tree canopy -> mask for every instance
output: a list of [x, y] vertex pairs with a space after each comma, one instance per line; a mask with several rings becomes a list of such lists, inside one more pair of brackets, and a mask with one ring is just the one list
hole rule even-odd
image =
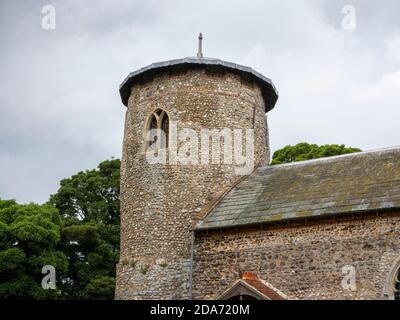
[[119, 216], [120, 206], [119, 199], [120, 167], [120, 160], [115, 159], [101, 162], [97, 169], [80, 172], [67, 179], [63, 179], [58, 192], [50, 197], [49, 203], [58, 209], [64, 222], [61, 230], [61, 237], [60, 248], [67, 256], [70, 263], [66, 276], [61, 285], [61, 289], [65, 292], [70, 299], [113, 299], [115, 284], [115, 267], [119, 257]]
[[[79, 172], [71, 177], [61, 181], [59, 189], [45, 205], [30, 204], [26, 205], [17, 204], [14, 200], [0, 200], [0, 299], [113, 299], [115, 284], [115, 266], [119, 258], [119, 197], [120, 159], [102, 161], [96, 169]], [[54, 266], [56, 273], [56, 290], [42, 289], [42, 278], [47, 275], [41, 273], [44, 265]]]
[[271, 165], [275, 165], [285, 163], [308, 160], [339, 155], [357, 152], [361, 151], [360, 149], [351, 147], [347, 147], [344, 145], [328, 144], [319, 146], [316, 144], [311, 144], [303, 142], [295, 145], [288, 145], [281, 149], [275, 151], [272, 158]]
[[20, 205], [12, 200], [0, 200], [0, 298], [5, 299], [53, 299], [63, 297], [61, 290], [46, 290], [42, 288], [41, 283], [44, 276], [42, 273], [42, 267], [46, 265], [52, 265], [56, 270], [56, 276], [62, 278], [65, 276], [68, 269], [68, 260], [66, 255], [58, 248], [61, 238], [60, 229], [62, 221], [58, 211], [53, 207], [46, 205], [38, 205], [34, 204]]

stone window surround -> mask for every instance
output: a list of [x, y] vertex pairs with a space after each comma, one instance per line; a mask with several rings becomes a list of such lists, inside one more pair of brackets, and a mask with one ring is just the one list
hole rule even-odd
[[394, 300], [395, 298], [395, 289], [396, 281], [398, 278], [400, 274], [400, 256], [398, 256], [392, 265], [390, 269], [390, 272], [386, 279], [386, 281], [383, 290], [383, 295], [385, 299], [390, 300]]
[[[148, 132], [150, 129], [151, 123], [154, 117], [155, 117], [157, 124], [157, 130], [163, 130], [162, 127], [165, 117], [169, 123], [170, 118], [166, 110], [160, 108], [156, 108], [151, 112], [150, 113], [145, 122], [144, 130], [143, 134], [145, 143], [144, 144], [144, 153], [147, 152], [147, 151], [150, 146], [149, 140], [148, 142], [147, 140], [147, 136]], [[161, 143], [161, 139], [157, 139], [156, 144], [157, 142], [157, 148], [156, 146], [157, 151], [162, 149]], [[166, 138], [169, 139], [169, 132], [166, 133]], [[168, 126], [168, 132], [169, 130], [169, 124]], [[168, 144], [167, 142], [167, 146], [168, 148]]]

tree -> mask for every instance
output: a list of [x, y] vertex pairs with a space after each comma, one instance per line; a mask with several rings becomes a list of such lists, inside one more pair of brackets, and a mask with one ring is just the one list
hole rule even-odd
[[[17, 204], [14, 200], [0, 200], [0, 299], [50, 299], [61, 298], [62, 294], [60, 290], [43, 289], [41, 285], [44, 274], [42, 274], [42, 267], [46, 265], [52, 265], [56, 271], [56, 280], [59, 280], [66, 273], [68, 266], [68, 261], [66, 255], [56, 248], [60, 240], [60, 232], [61, 218], [57, 210], [53, 207], [46, 205], [38, 205], [34, 204], [22, 205]], [[56, 286], [61, 282], [57, 281]]]
[[272, 158], [271, 165], [273, 165], [292, 162], [301, 161], [326, 157], [357, 152], [360, 152], [361, 150], [357, 148], [347, 147], [344, 145], [335, 145], [337, 144], [319, 146], [315, 144], [311, 144], [303, 142], [298, 144], [294, 146], [288, 145], [281, 149], [275, 151]]
[[115, 266], [119, 258], [119, 194], [120, 172], [120, 160], [114, 159], [101, 162], [97, 169], [80, 172], [67, 179], [61, 181], [59, 191], [50, 197], [49, 203], [59, 210], [64, 221], [61, 231], [62, 240], [59, 248], [67, 255], [70, 265], [66, 276], [64, 280], [62, 289], [70, 299], [113, 299], [115, 284]]

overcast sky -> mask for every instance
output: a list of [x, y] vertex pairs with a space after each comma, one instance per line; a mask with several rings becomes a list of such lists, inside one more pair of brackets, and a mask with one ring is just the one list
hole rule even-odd
[[[20, 202], [43, 202], [58, 189], [59, 181], [79, 171], [95, 167], [100, 161], [121, 155], [121, 150], [125, 108], [120, 101], [118, 86], [128, 73], [153, 62], [195, 55], [197, 50], [197, 34], [203, 32], [203, 55], [250, 66], [273, 80], [280, 94], [276, 107], [269, 115], [271, 150], [304, 141], [321, 144], [332, 143], [345, 144], [366, 150], [400, 145], [400, 0], [320, 1], [279, 0], [273, 1], [218, 1], [212, 0], [190, 1], [75, 0], [55, 1], [2, 1], [0, 8], [0, 199], [13, 198]], [[42, 6], [50, 3], [56, 8], [56, 30], [42, 29]], [[353, 5], [356, 10], [356, 29], [343, 28], [342, 21], [345, 16], [341, 9], [346, 5]]]

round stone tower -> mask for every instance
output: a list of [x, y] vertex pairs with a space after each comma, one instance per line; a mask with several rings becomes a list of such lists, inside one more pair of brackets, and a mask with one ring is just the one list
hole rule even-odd
[[201, 57], [188, 58], [153, 64], [129, 74], [120, 87], [122, 102], [127, 108], [125, 123], [121, 172], [121, 243], [120, 260], [117, 267], [116, 299], [191, 299], [191, 292], [192, 246], [195, 226], [213, 207], [226, 191], [246, 175], [251, 174], [255, 167], [267, 165], [269, 160], [268, 131], [266, 113], [274, 107], [278, 97], [277, 91], [270, 80], [250, 68], [215, 59]]

